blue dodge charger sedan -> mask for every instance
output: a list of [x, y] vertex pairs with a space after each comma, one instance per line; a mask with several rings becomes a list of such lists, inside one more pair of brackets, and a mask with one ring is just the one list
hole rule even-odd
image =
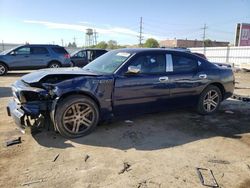
[[72, 138], [80, 137], [88, 134], [92, 131], [100, 121], [121, 117], [127, 117], [133, 115], [170, 109], [174, 107], [189, 106], [195, 107], [200, 114], [206, 115], [214, 113], [218, 110], [221, 102], [232, 95], [234, 88], [234, 76], [231, 69], [217, 66], [204, 59], [189, 52], [173, 49], [121, 49], [111, 51], [98, 58], [83, 68], [77, 68], [45, 69], [33, 72], [24, 76], [12, 85], [13, 97], [7, 108], [8, 115], [13, 117], [17, 125], [24, 129], [27, 126], [37, 126], [39, 118], [45, 118], [52, 122], [55, 130], [65, 137]]

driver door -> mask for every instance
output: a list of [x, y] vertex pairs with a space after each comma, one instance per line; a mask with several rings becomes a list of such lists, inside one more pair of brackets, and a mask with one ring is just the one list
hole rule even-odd
[[75, 66], [82, 67], [86, 65], [87, 63], [88, 65], [87, 55], [85, 50], [81, 51], [78, 52], [78, 53], [74, 55], [72, 59], [73, 59]]
[[31, 63], [30, 62], [30, 58], [31, 52], [30, 47], [25, 46], [16, 49], [9, 53], [8, 57], [10, 64], [9, 62], [9, 66], [18, 69], [24, 69], [30, 67]]
[[[149, 53], [148, 52], [139, 54], [132, 59], [121, 69], [125, 70], [117, 76], [115, 82], [114, 94], [113, 98], [114, 104], [114, 111], [116, 116], [123, 116], [129, 114], [137, 114], [150, 112], [157, 111], [162, 107], [163, 107], [170, 95], [170, 90], [168, 82], [168, 78], [166, 72], [166, 54], [157, 52], [153, 52]], [[134, 74], [126, 73], [129, 66], [133, 66], [140, 69], [140, 73]]]

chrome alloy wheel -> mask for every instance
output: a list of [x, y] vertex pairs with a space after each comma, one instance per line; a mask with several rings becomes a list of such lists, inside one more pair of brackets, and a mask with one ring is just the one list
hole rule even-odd
[[54, 63], [52, 64], [51, 64], [50, 68], [59, 68], [60, 66], [58, 64]]
[[210, 90], [205, 96], [203, 102], [203, 104], [205, 111], [209, 112], [213, 112], [217, 107], [220, 101], [218, 92], [214, 90]]
[[92, 107], [85, 103], [78, 102], [78, 103], [73, 104], [66, 109], [63, 115], [63, 119], [62, 122], [65, 129], [70, 132], [74, 134], [79, 134], [84, 132], [90, 128], [94, 121], [94, 111], [92, 108]]

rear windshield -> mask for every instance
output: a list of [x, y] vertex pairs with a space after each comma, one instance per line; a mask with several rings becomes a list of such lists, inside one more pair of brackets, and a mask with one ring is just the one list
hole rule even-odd
[[55, 53], [62, 54], [68, 54], [68, 53], [64, 48], [60, 47], [52, 47], [52, 49]]

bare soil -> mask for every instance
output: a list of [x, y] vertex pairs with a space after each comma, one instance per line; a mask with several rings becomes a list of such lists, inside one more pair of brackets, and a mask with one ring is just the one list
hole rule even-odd
[[[14, 72], [0, 78], [0, 187], [74, 187], [134, 187], [138, 188], [153, 187], [203, 187], [197, 175], [196, 168], [198, 167], [211, 169], [220, 187], [237, 188], [245, 188], [250, 187], [250, 103], [229, 99], [223, 102], [218, 113], [211, 116], [200, 116], [192, 109], [185, 109], [147, 115], [129, 119], [133, 122], [118, 121], [98, 126], [94, 132], [86, 137], [69, 140], [52, 131], [43, 130], [42, 132], [21, 134], [17, 129], [12, 119], [6, 114], [6, 106], [11, 96], [11, 84], [23, 74]], [[250, 73], [236, 73], [236, 94], [250, 95]], [[22, 144], [5, 147], [5, 140], [22, 136]]]

